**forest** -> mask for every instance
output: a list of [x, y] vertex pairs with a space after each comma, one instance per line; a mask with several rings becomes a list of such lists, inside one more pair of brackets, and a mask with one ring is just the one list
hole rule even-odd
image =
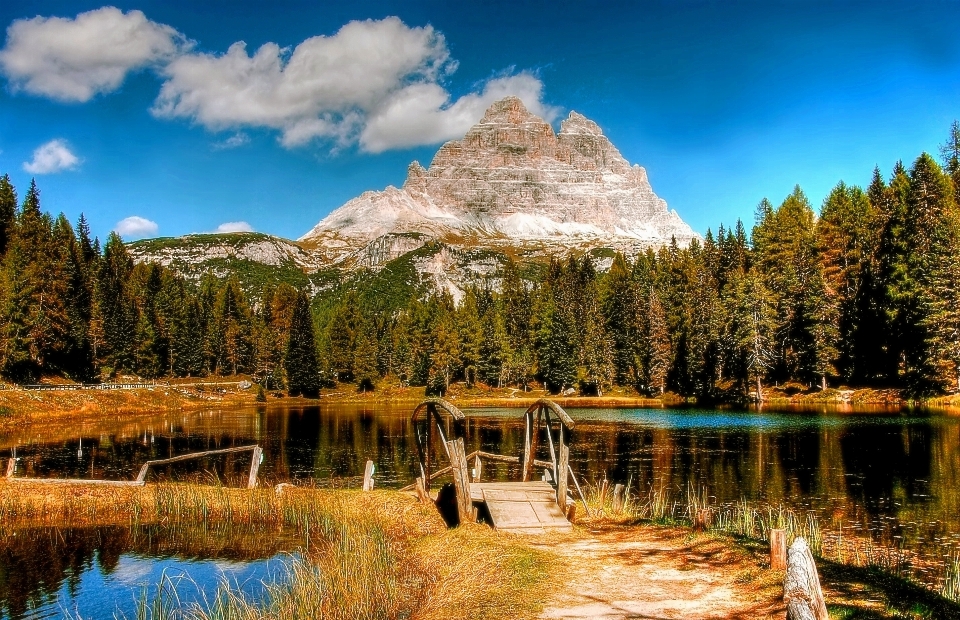
[[257, 297], [247, 295], [235, 277], [206, 276], [197, 284], [156, 263], [134, 263], [122, 239], [112, 232], [102, 247], [81, 215], [76, 225], [42, 211], [38, 186], [32, 181], [21, 202], [8, 176], [0, 178], [0, 372], [6, 382], [29, 383], [51, 375], [90, 383], [129, 374], [147, 378], [250, 374], [268, 390], [313, 396], [325, 385], [352, 384], [359, 390], [374, 390], [385, 378], [443, 394], [452, 382], [520, 388], [540, 383], [549, 390], [599, 394], [615, 385], [654, 395], [670, 392], [704, 402], [755, 399], [769, 384], [894, 387], [916, 396], [960, 391], [960, 126], [955, 122], [938, 160], [924, 152], [908, 168], [898, 161], [886, 179], [877, 167], [867, 188], [837, 183], [816, 213], [798, 185], [778, 206], [762, 199], [749, 233], [740, 220], [682, 248], [674, 244], [636, 256], [561, 256], [535, 268], [506, 261], [497, 276], [466, 290], [461, 299], [419, 285], [410, 295], [387, 291], [361, 276], [315, 294], [280, 283]]

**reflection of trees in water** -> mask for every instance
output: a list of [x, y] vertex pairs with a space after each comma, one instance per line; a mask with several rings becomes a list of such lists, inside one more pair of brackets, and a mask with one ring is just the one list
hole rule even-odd
[[237, 561], [247, 561], [271, 557], [296, 545], [292, 539], [280, 537], [273, 530], [267, 537], [261, 529], [229, 527], [222, 528], [142, 526], [133, 528], [117, 527], [77, 528], [60, 529], [51, 527], [7, 530], [0, 539], [0, 614], [15, 619], [24, 617], [29, 610], [54, 602], [58, 592], [65, 585], [72, 596], [76, 596], [83, 574], [96, 567], [105, 578], [115, 572], [124, 553], [150, 557], [175, 557], [187, 560], [219, 558]]
[[[960, 533], [960, 422], [945, 418], [896, 421], [890, 418], [835, 424], [817, 424], [804, 414], [795, 414], [804, 423], [766, 428], [658, 428], [624, 422], [578, 422], [572, 433], [571, 464], [582, 481], [633, 482], [633, 490], [666, 489], [681, 496], [688, 487], [704, 488], [720, 502], [751, 500], [819, 510], [828, 520], [841, 519], [869, 528], [884, 520], [942, 521], [947, 532]], [[78, 435], [61, 430], [28, 446], [26, 437], [0, 437], [0, 446], [20, 441], [18, 453], [37, 475], [132, 478], [144, 460], [212, 448], [258, 443], [265, 449], [260, 478], [269, 483], [292, 479], [323, 481], [332, 478], [359, 478], [367, 458], [377, 463], [377, 487], [401, 487], [414, 479], [418, 460], [409, 418], [413, 404], [381, 405], [335, 404], [296, 408], [222, 410], [162, 416], [134, 424], [84, 428], [83, 458], [77, 459]], [[521, 412], [503, 417], [470, 417], [467, 421], [467, 452], [479, 449], [505, 454], [519, 454], [522, 443]], [[213, 470], [222, 478], [242, 478], [249, 469], [248, 455], [186, 463], [158, 472], [168, 479], [180, 479]], [[510, 465], [490, 463], [483, 476], [506, 478], [518, 473]]]

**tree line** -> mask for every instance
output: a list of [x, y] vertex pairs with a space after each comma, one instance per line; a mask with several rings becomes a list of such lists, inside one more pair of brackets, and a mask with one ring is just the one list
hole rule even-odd
[[628, 386], [651, 395], [669, 391], [707, 401], [747, 399], [772, 383], [828, 386], [851, 385], [899, 387], [914, 395], [960, 390], [960, 127], [956, 122], [942, 151], [942, 166], [925, 152], [908, 167], [898, 162], [886, 179], [877, 168], [867, 189], [838, 183], [816, 213], [799, 186], [777, 206], [762, 199], [749, 233], [740, 221], [681, 248], [676, 243], [632, 257], [587, 255], [558, 258], [538, 267], [506, 262], [496, 276], [460, 292], [431, 291], [400, 295], [365, 285], [362, 276], [312, 298], [283, 283], [251, 299], [234, 277], [207, 276], [194, 285], [158, 263], [135, 264], [119, 236], [112, 232], [101, 249], [82, 216], [76, 226], [41, 211], [39, 191], [32, 182], [21, 203], [7, 175], [0, 180], [0, 374], [9, 381], [27, 382], [52, 373], [87, 382], [130, 372], [145, 377], [252, 374], [267, 388], [312, 396], [323, 384], [352, 383], [360, 390], [375, 389], [385, 376], [441, 394], [455, 381], [517, 388], [539, 383], [551, 390], [599, 394], [613, 386]]

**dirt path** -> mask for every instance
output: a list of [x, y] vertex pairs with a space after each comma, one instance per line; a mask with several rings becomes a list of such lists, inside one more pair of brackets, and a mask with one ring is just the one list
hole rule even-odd
[[540, 617], [546, 619], [588, 618], [605, 620], [636, 619], [738, 619], [785, 618], [782, 602], [782, 575], [762, 566], [762, 560], [743, 550], [733, 549], [711, 537], [677, 529], [651, 526], [623, 528], [614, 527], [592, 532], [583, 530], [569, 535], [561, 542], [555, 537], [534, 542], [534, 546], [559, 556], [560, 567], [556, 574], [566, 576], [546, 587], [555, 586]]

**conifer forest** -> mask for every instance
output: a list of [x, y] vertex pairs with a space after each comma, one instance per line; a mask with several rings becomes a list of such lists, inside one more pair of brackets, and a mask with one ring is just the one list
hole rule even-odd
[[279, 283], [256, 297], [245, 292], [236, 278], [208, 276], [194, 283], [157, 264], [135, 264], [120, 237], [113, 232], [101, 246], [82, 216], [76, 224], [42, 211], [40, 189], [32, 182], [21, 200], [7, 175], [0, 179], [0, 372], [5, 381], [29, 383], [51, 374], [86, 383], [131, 374], [146, 378], [250, 374], [267, 389], [309, 395], [334, 382], [354, 384], [358, 390], [375, 389], [385, 377], [441, 394], [454, 381], [520, 388], [539, 382], [552, 392], [602, 393], [614, 385], [631, 387], [646, 395], [670, 392], [707, 401], [748, 399], [772, 383], [896, 387], [916, 396], [960, 390], [960, 127], [955, 122], [939, 161], [925, 152], [908, 165], [897, 163], [888, 175], [876, 168], [867, 188], [837, 183], [817, 212], [798, 185], [778, 206], [762, 199], [750, 229], [740, 221], [709, 232], [686, 248], [675, 244], [632, 257], [616, 255], [599, 270], [597, 255], [569, 256], [538, 265], [507, 263], [495, 277], [465, 291], [461, 299], [422, 286], [405, 295], [382, 290], [383, 278], [355, 277], [330, 290], [314, 292]]

